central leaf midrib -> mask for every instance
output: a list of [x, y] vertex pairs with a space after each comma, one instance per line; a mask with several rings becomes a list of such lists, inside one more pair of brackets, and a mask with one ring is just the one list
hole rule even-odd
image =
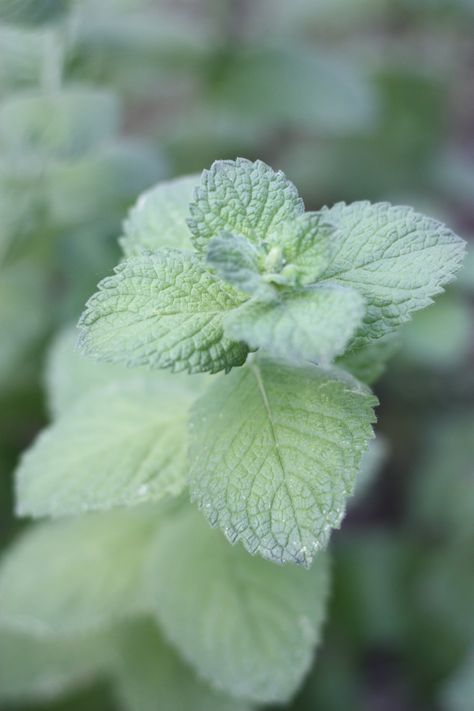
[[285, 478], [285, 473], [286, 473], [281, 453], [278, 439], [276, 434], [271, 407], [265, 388], [260, 370], [257, 364], [254, 362], [248, 365], [255, 376], [260, 394], [267, 414], [272, 438], [275, 448], [279, 465], [282, 473], [282, 479], [288, 494], [296, 527], [301, 545], [303, 545], [303, 540], [293, 500]]

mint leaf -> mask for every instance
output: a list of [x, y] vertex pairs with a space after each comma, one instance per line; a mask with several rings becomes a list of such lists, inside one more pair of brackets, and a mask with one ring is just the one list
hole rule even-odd
[[244, 237], [223, 232], [210, 240], [207, 253], [207, 262], [216, 272], [220, 277], [242, 291], [252, 293], [257, 290], [261, 282], [259, 268], [259, 254], [253, 245]]
[[149, 569], [150, 597], [161, 627], [183, 657], [205, 678], [217, 687], [240, 698], [261, 702], [285, 701], [296, 691], [310, 665], [315, 646], [319, 640], [328, 590], [328, 569], [325, 554], [319, 557], [309, 572], [292, 566], [281, 567], [248, 555], [241, 546], [230, 546], [220, 532], [211, 529], [197, 511], [188, 506], [176, 512], [161, 527], [150, 550]]
[[65, 637], [112, 624], [144, 610], [144, 598], [140, 583], [140, 577], [150, 535], [156, 519], [156, 508], [93, 514], [75, 519], [37, 524], [25, 532], [13, 545], [4, 557], [0, 570], [0, 625], [6, 628], [36, 634]]
[[130, 212], [124, 224], [124, 235], [119, 242], [127, 257], [138, 256], [143, 253], [143, 249], [155, 251], [163, 247], [191, 248], [190, 233], [187, 223], [187, 218], [194, 191], [199, 182], [199, 176], [192, 175], [162, 182], [156, 187], [140, 196], [136, 204]]
[[87, 511], [108, 509], [118, 506], [130, 506], [149, 501], [156, 501], [167, 495], [178, 495], [186, 485], [187, 465], [186, 457], [188, 412], [196, 391], [185, 383], [191, 376], [169, 377], [156, 381], [153, 377], [137, 376], [123, 382], [112, 382], [83, 396], [52, 425], [41, 433], [30, 449], [24, 454], [16, 473], [17, 513], [24, 516], [58, 516], [76, 514]]
[[163, 642], [153, 622], [146, 620], [127, 626], [117, 636], [117, 643], [114, 679], [116, 692], [121, 707], [130, 711], [156, 711], [160, 709], [167, 711], [251, 711], [246, 703], [227, 698], [223, 693], [213, 690], [197, 678], [195, 674], [178, 656], [171, 647]]
[[191, 416], [190, 481], [191, 494], [212, 525], [220, 525], [230, 541], [241, 540], [247, 549], [277, 563], [292, 562], [309, 567], [316, 553], [326, 545], [331, 529], [340, 525], [348, 496], [352, 493], [362, 454], [372, 434], [373, 408], [377, 401], [367, 390], [347, 376], [312, 366], [298, 369], [263, 359], [217, 380], [195, 404]]
[[342, 352], [362, 321], [364, 313], [364, 300], [354, 289], [332, 286], [324, 287], [283, 292], [273, 300], [266, 301], [257, 299], [247, 302], [229, 314], [224, 321], [225, 332], [229, 338], [238, 341], [244, 341], [251, 349], [262, 348], [274, 357], [295, 361], [314, 361], [329, 363]]
[[276, 230], [272, 238], [273, 242], [281, 247], [285, 264], [293, 266], [298, 283], [302, 285], [313, 284], [329, 265], [331, 256], [331, 236], [334, 228], [322, 213], [307, 212], [287, 222], [281, 223]]
[[425, 307], [432, 302], [432, 297], [442, 291], [442, 286], [450, 282], [461, 263], [464, 252], [464, 242], [445, 226], [434, 220], [418, 214], [408, 207], [394, 207], [386, 203], [371, 204], [364, 201], [348, 205], [340, 203], [331, 208], [325, 208], [322, 213], [336, 227], [332, 237], [333, 251], [331, 263], [324, 275], [325, 280], [353, 287], [363, 295], [368, 303], [363, 326], [352, 344], [357, 348], [381, 337], [409, 319], [410, 313]]
[[56, 336], [48, 352], [44, 379], [47, 396], [49, 411], [55, 418], [68, 411], [71, 406], [85, 395], [111, 382], [136, 377], [136, 372], [119, 365], [97, 362], [79, 353], [76, 347], [78, 336], [78, 332], [75, 326], [63, 328]]
[[79, 324], [82, 330], [81, 345], [83, 352], [102, 360], [125, 363], [132, 366], [144, 365], [181, 371], [194, 372], [227, 370], [246, 361], [247, 349], [243, 345], [229, 340], [224, 334], [223, 319], [225, 312], [239, 305], [245, 299], [242, 295], [210, 273], [191, 253], [168, 249], [152, 255], [131, 258], [117, 267], [115, 275], [104, 280], [99, 285], [99, 290], [88, 302]]
[[103, 677], [109, 666], [112, 655], [109, 641], [106, 635], [98, 633], [86, 636], [80, 635], [73, 639], [39, 639], [32, 636], [3, 629], [0, 632], [0, 700], [10, 702], [37, 702], [41, 700], [49, 700], [83, 686]]
[[196, 191], [194, 200], [190, 206], [191, 216], [188, 223], [191, 231], [193, 244], [199, 252], [205, 253], [210, 239], [225, 231], [244, 236], [256, 243], [265, 239], [281, 222], [295, 218], [304, 211], [304, 205], [295, 187], [281, 171], [276, 172], [262, 161], [253, 162], [239, 157], [236, 161], [227, 160], [214, 162], [209, 170], [203, 171], [200, 184]]

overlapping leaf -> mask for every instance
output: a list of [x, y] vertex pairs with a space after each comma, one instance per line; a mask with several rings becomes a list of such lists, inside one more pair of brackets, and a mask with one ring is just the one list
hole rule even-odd
[[241, 540], [249, 551], [276, 562], [293, 562], [308, 567], [316, 553], [326, 545], [331, 529], [340, 525], [348, 496], [352, 493], [362, 454], [372, 433], [374, 397], [354, 380], [313, 366], [296, 369], [283, 364], [262, 359], [215, 382], [193, 407], [191, 420], [190, 485], [192, 495], [212, 525], [219, 525], [231, 541]]
[[296, 691], [311, 662], [315, 646], [319, 640], [328, 590], [328, 572], [325, 554], [319, 557], [309, 572], [292, 566], [279, 567], [256, 557], [249, 556], [240, 546], [230, 546], [221, 533], [210, 528], [198, 512], [186, 506], [162, 526], [150, 551], [149, 570], [150, 600], [162, 628], [181, 654], [201, 675], [216, 686], [240, 698], [261, 702], [285, 701]]

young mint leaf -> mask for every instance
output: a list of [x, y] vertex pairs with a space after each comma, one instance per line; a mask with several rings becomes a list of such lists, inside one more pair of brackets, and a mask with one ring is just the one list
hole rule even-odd
[[216, 272], [220, 277], [242, 291], [252, 293], [257, 290], [261, 282], [259, 267], [259, 255], [253, 244], [243, 237], [226, 232], [224, 232], [210, 240], [207, 253], [207, 262]]
[[111, 664], [112, 650], [108, 636], [100, 633], [64, 639], [45, 639], [3, 629], [0, 632], [0, 702], [34, 702], [50, 700], [103, 677]]
[[196, 390], [187, 386], [186, 380], [192, 376], [169, 377], [156, 380], [152, 377], [136, 375], [123, 382], [111, 382], [86, 394], [60, 416], [58, 420], [42, 432], [32, 446], [23, 456], [16, 473], [17, 513], [24, 516], [53, 516], [74, 515], [91, 510], [104, 510], [119, 506], [131, 506], [148, 501], [156, 501], [167, 495], [178, 495], [186, 485], [187, 465], [186, 455], [188, 410], [195, 397]]
[[294, 219], [304, 211], [304, 205], [295, 187], [281, 171], [276, 172], [260, 160], [253, 162], [239, 157], [236, 161], [227, 160], [214, 162], [210, 169], [203, 172], [200, 185], [196, 190], [194, 201], [190, 205], [191, 216], [188, 223], [192, 234], [192, 240], [196, 250], [204, 254], [207, 250], [209, 240], [224, 231], [244, 236], [254, 243], [258, 243], [265, 239], [282, 221]]
[[215, 691], [197, 678], [195, 674], [161, 638], [152, 620], [144, 620], [127, 626], [118, 634], [114, 678], [115, 692], [121, 707], [129, 711], [169, 711], [250, 711], [248, 704], [226, 697], [223, 693]]
[[352, 493], [362, 454], [372, 434], [373, 410], [376, 400], [366, 389], [348, 376], [311, 366], [297, 369], [262, 358], [217, 380], [193, 406], [191, 419], [190, 478], [191, 494], [212, 525], [220, 525], [230, 541], [241, 540], [248, 550], [278, 563], [291, 562], [308, 567], [317, 552], [326, 545], [331, 529], [340, 525], [348, 496]]
[[442, 291], [442, 287], [453, 279], [453, 274], [460, 266], [464, 252], [464, 242], [445, 226], [434, 220], [418, 214], [408, 207], [394, 207], [386, 203], [373, 204], [363, 201], [348, 205], [340, 203], [331, 208], [325, 208], [321, 213], [336, 227], [332, 239], [333, 251], [331, 263], [324, 275], [325, 280], [356, 288], [367, 300], [367, 309], [363, 325], [353, 344], [356, 349], [394, 330], [402, 323], [408, 320], [411, 312], [424, 308], [432, 302], [432, 297]]
[[223, 318], [227, 311], [238, 306], [245, 300], [244, 296], [209, 272], [203, 264], [190, 253], [170, 249], [145, 256], [131, 258], [118, 266], [115, 275], [102, 281], [97, 292], [89, 301], [79, 323], [82, 333], [80, 344], [84, 352], [101, 360], [124, 363], [135, 366], [144, 365], [194, 373], [203, 371], [216, 372], [244, 363], [248, 351], [244, 345], [230, 340], [224, 335]]
[[237, 309], [229, 313], [224, 322], [225, 332], [230, 339], [244, 341], [251, 349], [262, 348], [274, 357], [297, 362], [306, 361], [330, 363], [336, 355], [341, 354], [361, 323], [364, 313], [364, 300], [354, 289], [335, 286], [286, 291], [276, 296], [274, 301], [254, 299], [244, 304]]
[[156, 508], [141, 508], [136, 510], [93, 514], [74, 519], [37, 524], [25, 532], [13, 545], [3, 559], [0, 569], [0, 626], [9, 629], [48, 636], [65, 637], [101, 627], [107, 627], [116, 621], [144, 611], [145, 605], [140, 579], [149, 539], [156, 522]]
[[272, 242], [281, 248], [285, 264], [292, 266], [298, 283], [302, 285], [313, 284], [329, 265], [331, 254], [331, 236], [334, 229], [323, 214], [312, 212], [302, 214], [293, 220], [279, 224], [272, 238]]
[[186, 222], [194, 191], [199, 182], [199, 176], [192, 175], [162, 182], [156, 187], [140, 196], [136, 204], [130, 212], [124, 224], [124, 234], [119, 243], [127, 257], [138, 256], [143, 253], [144, 249], [155, 251], [164, 247], [170, 247], [187, 249], [191, 247], [190, 232]]
[[281, 567], [247, 554], [241, 546], [230, 546], [221, 533], [209, 527], [198, 511], [187, 505], [169, 518], [160, 528], [150, 549], [149, 570], [150, 599], [161, 627], [183, 657], [197, 670], [198, 674], [219, 688], [240, 698], [263, 703], [285, 701], [296, 691], [311, 663], [315, 646], [319, 640], [325, 611], [328, 588], [328, 568], [325, 553], [319, 557], [309, 572], [292, 566]]

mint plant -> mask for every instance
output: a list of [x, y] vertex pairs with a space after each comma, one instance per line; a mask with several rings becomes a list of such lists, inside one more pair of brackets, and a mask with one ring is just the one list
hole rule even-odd
[[210, 386], [191, 410], [189, 486], [191, 494], [212, 525], [218, 524], [232, 542], [240, 539], [251, 553], [257, 552], [272, 561], [310, 564], [316, 552], [326, 545], [331, 529], [339, 526], [359, 468], [360, 458], [370, 438], [376, 401], [368, 389], [340, 369], [330, 366], [338, 356], [366, 350], [395, 330], [413, 312], [427, 305], [460, 265], [464, 243], [440, 223], [417, 214], [409, 208], [362, 202], [307, 213], [294, 185], [263, 163], [241, 160], [216, 162], [202, 177], [189, 206], [188, 228], [181, 221], [178, 240], [185, 249], [159, 248], [125, 259], [90, 300], [80, 322], [82, 351], [99, 359], [134, 366], [149, 366], [193, 373], [233, 371]]
[[[192, 176], [164, 183], [140, 198], [124, 225], [123, 260], [89, 300], [80, 321], [80, 349], [90, 360], [72, 351], [73, 330], [60, 336], [48, 361], [47, 384], [53, 421], [21, 459], [16, 478], [17, 511], [22, 516], [60, 518], [32, 526], [9, 551], [0, 569], [0, 627], [21, 634], [33, 630], [62, 643], [80, 631], [86, 636], [105, 635], [105, 650], [98, 665], [116, 683], [128, 709], [140, 708], [140, 693], [174, 707], [179, 685], [202, 698], [202, 708], [249, 710], [253, 704], [283, 702], [293, 696], [310, 665], [324, 617], [328, 588], [327, 544], [332, 530], [340, 525], [357, 481], [373, 431], [377, 401], [369, 387], [393, 349], [394, 334], [413, 312], [427, 306], [460, 266], [465, 244], [447, 227], [408, 208], [363, 202], [306, 212], [294, 184], [263, 162], [218, 161], [200, 177]], [[152, 671], [133, 665], [133, 650], [142, 645], [163, 662], [178, 685], [159, 683]], [[40, 570], [33, 562], [49, 559]]]

